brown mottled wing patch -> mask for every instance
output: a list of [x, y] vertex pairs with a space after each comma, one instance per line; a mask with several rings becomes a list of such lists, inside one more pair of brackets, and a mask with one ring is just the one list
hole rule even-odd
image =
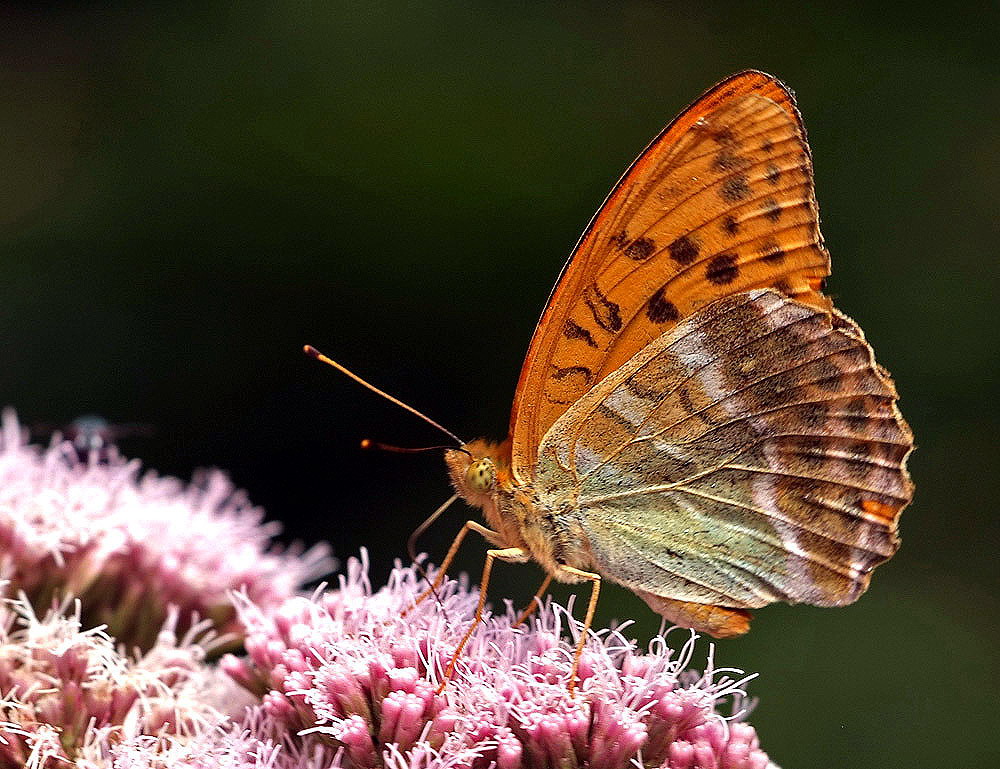
[[890, 557], [898, 547], [897, 522], [913, 491], [905, 466], [913, 436], [896, 408], [896, 390], [855, 324], [843, 315], [821, 311], [766, 288], [723, 298], [686, 318], [599, 383], [560, 417], [545, 436], [540, 449], [537, 484], [542, 504], [578, 518], [598, 572], [648, 597], [735, 608], [752, 608], [779, 600], [827, 606], [851, 603], [866, 589], [872, 569]]
[[818, 290], [830, 268], [819, 232], [809, 149], [791, 93], [776, 79], [759, 72], [745, 72], [719, 84], [679, 116], [638, 158], [613, 191], [588, 228], [566, 266], [536, 330], [522, 370], [511, 418], [514, 470], [524, 481], [532, 477], [538, 445], [547, 429], [583, 393], [680, 320], [715, 299], [757, 287], [774, 287], [812, 306], [829, 309], [829, 302]]

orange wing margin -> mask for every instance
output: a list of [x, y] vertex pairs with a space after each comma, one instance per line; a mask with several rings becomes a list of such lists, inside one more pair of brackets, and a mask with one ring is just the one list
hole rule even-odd
[[772, 76], [753, 70], [734, 75], [712, 88], [666, 127], [631, 165], [592, 219], [562, 271], [534, 333], [518, 382], [511, 417], [512, 469], [523, 482], [532, 478], [539, 444], [546, 431], [576, 399], [676, 322], [715, 298], [759, 287], [772, 287], [818, 308], [831, 308], [819, 287], [829, 272], [829, 257], [822, 243], [813, 188], [811, 160], [803, 126], [791, 92]]

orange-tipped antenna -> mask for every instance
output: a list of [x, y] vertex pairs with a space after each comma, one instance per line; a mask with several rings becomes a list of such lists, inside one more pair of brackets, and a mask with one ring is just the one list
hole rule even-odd
[[456, 447], [444, 445], [424, 447], [401, 447], [376, 441], [366, 438], [361, 440], [360, 447], [364, 450], [377, 450], [395, 453], [419, 453], [440, 450], [457, 450], [471, 456], [471, 453], [460, 447]]
[[304, 352], [308, 355], [335, 368], [363, 386], [422, 419], [449, 436], [461, 446], [465, 443], [452, 432], [414, 408], [374, 386], [361, 378], [340, 364], [320, 352], [315, 348], [309, 345], [304, 345]]

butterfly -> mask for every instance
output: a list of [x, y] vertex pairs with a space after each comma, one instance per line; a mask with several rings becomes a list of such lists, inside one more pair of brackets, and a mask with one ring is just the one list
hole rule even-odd
[[[589, 627], [603, 579], [629, 588], [668, 621], [722, 638], [747, 633], [753, 609], [778, 601], [826, 606], [850, 605], [866, 590], [873, 569], [893, 555], [898, 546], [897, 523], [914, 490], [905, 467], [913, 436], [897, 407], [897, 391], [856, 324], [834, 308], [822, 291], [830, 261], [820, 233], [810, 152], [792, 92], [775, 77], [746, 70], [715, 85], [671, 122], [631, 165], [592, 219], [558, 279], [530, 343], [514, 396], [508, 437], [499, 443], [478, 439], [444, 453], [456, 495], [482, 510], [487, 526], [469, 520], [448, 550], [433, 587], [439, 584], [466, 534], [477, 531], [493, 546], [487, 553], [476, 620], [480, 621], [493, 562], [538, 562], [547, 574], [536, 599], [555, 581], [593, 585], [583, 627]], [[476, 624], [472, 624], [446, 671], [446, 681]], [[586, 633], [581, 633], [575, 655], [578, 662]]]

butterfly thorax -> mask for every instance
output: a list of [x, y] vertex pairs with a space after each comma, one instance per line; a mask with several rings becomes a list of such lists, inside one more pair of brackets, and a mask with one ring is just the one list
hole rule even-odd
[[462, 450], [447, 451], [445, 457], [453, 485], [461, 497], [471, 505], [481, 508], [488, 525], [501, 535], [492, 543], [500, 547], [519, 547], [527, 550], [542, 567], [560, 579], [565, 576], [557, 572], [560, 564], [586, 569], [592, 562], [586, 538], [576, 516], [569, 510], [554, 510], [542, 503], [532, 486], [519, 480], [511, 471], [511, 444], [509, 439], [500, 444], [478, 439], [465, 445]]

